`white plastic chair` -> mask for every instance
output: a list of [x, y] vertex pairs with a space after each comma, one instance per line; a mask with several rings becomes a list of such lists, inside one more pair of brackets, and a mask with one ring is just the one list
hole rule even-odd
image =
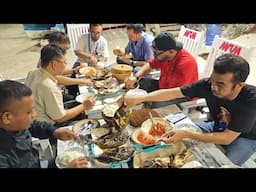
[[235, 42], [231, 40], [228, 40], [224, 38], [222, 38], [217, 35], [216, 35], [213, 42], [212, 46], [202, 73], [199, 73], [199, 78], [209, 77], [211, 74], [213, 67], [215, 59], [221, 55], [228, 53], [241, 56], [242, 57], [249, 62], [250, 62], [252, 53], [254, 51], [254, 47], [248, 47], [241, 44]]
[[66, 24], [67, 29], [67, 33], [69, 37], [70, 41], [71, 49], [74, 59], [76, 58], [76, 56], [74, 52], [75, 47], [79, 37], [83, 34], [89, 33], [88, 32], [89, 28], [89, 24]]
[[203, 39], [203, 32], [197, 31], [187, 28], [182, 25], [180, 29], [180, 30], [177, 41], [179, 41], [183, 43], [183, 48], [186, 50], [196, 59], [198, 55], [200, 47], [202, 43]]

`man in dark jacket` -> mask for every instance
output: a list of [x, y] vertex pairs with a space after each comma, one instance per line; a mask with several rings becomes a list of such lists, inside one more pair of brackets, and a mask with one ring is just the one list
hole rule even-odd
[[[34, 110], [34, 103], [31, 89], [24, 85], [18, 82], [9, 80], [5, 80], [0, 82], [0, 168], [40, 168], [40, 164], [39, 155], [36, 149], [33, 148], [32, 143], [32, 136], [38, 138], [43, 139], [48, 138], [53, 135], [55, 137], [62, 140], [67, 140], [76, 139], [77, 136], [70, 130], [66, 128], [59, 128], [57, 129], [49, 123], [45, 122], [33, 121], [36, 114]], [[72, 161], [67, 167], [87, 167], [87, 160], [84, 158], [79, 158]]]

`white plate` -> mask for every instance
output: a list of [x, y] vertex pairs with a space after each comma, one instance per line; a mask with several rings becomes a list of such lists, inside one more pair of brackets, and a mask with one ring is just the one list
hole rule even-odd
[[146, 92], [145, 90], [136, 88], [137, 89], [132, 89], [127, 92], [126, 95], [133, 96], [146, 95], [147, 94], [147, 90]]
[[75, 98], [77, 102], [83, 103], [83, 101], [87, 98], [91, 96], [94, 96], [95, 94], [91, 92], [87, 92], [79, 95]]
[[[136, 88], [134, 89], [132, 89], [127, 92], [126, 95], [133, 96], [146, 95], [147, 93], [148, 92], [142, 89]], [[132, 107], [133, 110], [138, 110], [143, 108], [144, 104], [142, 103], [143, 104], [139, 104], [137, 105]]]
[[[157, 117], [153, 117], [154, 124], [155, 123], [161, 123], [165, 128], [167, 133], [167, 131], [169, 131], [174, 128], [174, 125], [170, 122], [169, 122], [166, 120], [162, 118]], [[149, 120], [144, 121], [141, 126], [141, 128], [145, 133], [149, 134], [149, 131], [152, 125], [151, 119], [147, 119]]]
[[202, 132], [200, 128], [193, 124], [185, 123], [181, 123], [183, 124], [177, 124], [176, 126], [176, 123], [174, 129], [189, 130], [198, 132]]
[[[155, 145], [160, 143], [161, 141], [157, 140], [159, 139], [159, 136], [153, 136], [149, 134], [149, 131], [152, 125], [150, 118], [142, 123], [141, 128], [137, 129], [133, 132], [131, 137], [133, 141], [143, 146], [150, 146]], [[166, 132], [167, 132], [173, 129], [174, 127], [174, 125], [166, 120], [162, 118], [157, 117], [153, 117], [154, 124], [155, 123], [160, 123], [165, 126]], [[145, 138], [152, 141], [152, 144], [147, 144], [143, 143], [137, 139], [140, 134], [144, 135]], [[154, 139], [155, 141], [155, 142], [153, 141]]]
[[[198, 132], [202, 132], [201, 129], [194, 124], [186, 123], [181, 123], [183, 124], [181, 124], [176, 125], [175, 123], [175, 128], [173, 129], [182, 130], [188, 130]], [[182, 140], [184, 141], [190, 141], [193, 139], [186, 138], [184, 139]]]
[[96, 76], [96, 71], [97, 73], [96, 68], [87, 66], [88, 67], [83, 67], [79, 69], [79, 73], [82, 75], [87, 76], [92, 76], [90, 77]]
[[94, 125], [90, 128], [94, 128], [99, 126], [101, 124], [97, 121], [99, 120], [93, 119], [83, 119], [85, 120], [81, 120], [74, 124], [72, 128], [72, 129], [75, 133], [82, 127], [83, 127], [86, 123], [87, 125], [90, 120], [93, 124]]

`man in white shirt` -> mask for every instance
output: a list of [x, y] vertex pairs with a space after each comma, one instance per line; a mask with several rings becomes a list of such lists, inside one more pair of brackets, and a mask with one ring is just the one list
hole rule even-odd
[[78, 57], [80, 62], [85, 62], [93, 65], [97, 64], [97, 61], [104, 61], [106, 62], [109, 57], [108, 44], [105, 38], [101, 35], [103, 30], [102, 25], [103, 24], [90, 24], [89, 33], [81, 35], [79, 38], [74, 52]]

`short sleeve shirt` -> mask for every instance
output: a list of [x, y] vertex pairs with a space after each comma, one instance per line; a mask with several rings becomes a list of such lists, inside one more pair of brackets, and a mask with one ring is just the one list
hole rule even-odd
[[126, 54], [127, 53], [131, 53], [133, 58], [133, 60], [138, 61], [148, 61], [153, 58], [153, 55], [152, 42], [154, 38], [152, 35], [142, 32], [142, 37], [139, 41], [135, 42], [131, 42], [131, 40], [127, 45], [125, 49]]
[[[106, 39], [102, 36], [100, 36], [100, 37], [96, 42], [92, 41], [90, 32], [89, 33], [81, 35], [78, 39], [78, 42], [77, 42], [75, 50], [79, 50], [84, 52], [89, 53], [98, 58], [103, 57], [104, 57], [108, 58], [109, 56], [108, 44]], [[88, 62], [86, 59], [85, 62]]]
[[245, 85], [242, 89], [238, 96], [233, 100], [222, 99], [217, 97], [212, 94], [211, 87], [210, 79], [207, 78], [183, 87], [181, 89], [182, 93], [186, 96], [193, 97], [198, 97], [205, 98], [210, 111], [212, 117], [215, 122], [214, 128], [216, 131], [228, 129], [238, 132], [241, 132], [241, 137], [249, 138], [252, 139], [256, 139], [256, 87], [251, 85]]
[[161, 62], [154, 58], [153, 59], [149, 61], [151, 68], [156, 69], [160, 69], [159, 89], [163, 89], [179, 87], [186, 85], [195, 81], [198, 80], [198, 69], [197, 64], [193, 56], [186, 51], [187, 50], [181, 49], [183, 50], [178, 51], [176, 55], [172, 60], [168, 61], [161, 61]]
[[54, 124], [55, 122], [54, 120], [62, 118], [66, 113], [63, 102], [63, 97], [62, 93], [57, 84], [57, 80], [50, 74], [48, 72], [41, 68], [42, 69], [37, 69], [34, 71], [29, 72], [29, 73], [25, 81], [25, 84], [32, 89], [32, 92], [34, 97], [35, 103], [36, 119], [42, 121], [46, 121]]

